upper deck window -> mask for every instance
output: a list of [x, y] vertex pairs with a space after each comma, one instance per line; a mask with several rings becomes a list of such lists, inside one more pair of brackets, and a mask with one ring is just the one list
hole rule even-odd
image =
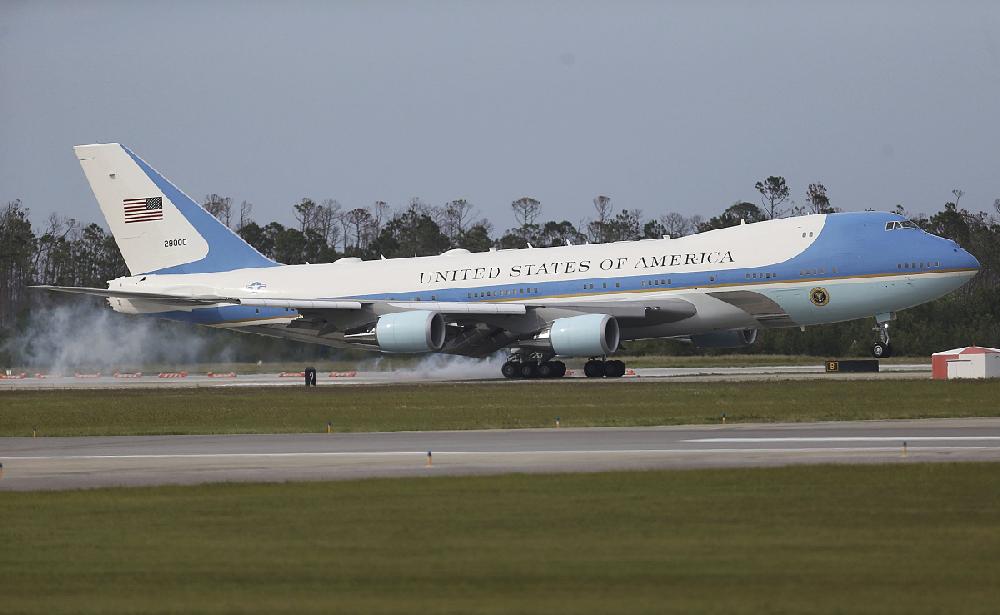
[[902, 229], [920, 229], [913, 221], [907, 220], [902, 221], [891, 221], [886, 223], [885, 228], [886, 231]]

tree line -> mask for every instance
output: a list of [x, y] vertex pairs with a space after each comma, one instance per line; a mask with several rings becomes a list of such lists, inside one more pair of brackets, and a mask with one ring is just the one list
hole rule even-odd
[[[368, 206], [348, 208], [333, 199], [317, 200], [305, 197], [292, 205], [295, 225], [255, 221], [252, 204], [212, 193], [204, 198], [204, 208], [264, 255], [284, 264], [323, 263], [347, 256], [369, 259], [434, 255], [456, 247], [476, 252], [496, 248], [545, 247], [666, 237], [677, 238], [699, 232], [794, 215], [836, 212], [825, 186], [818, 182], [807, 185], [801, 205], [794, 199], [784, 177], [770, 176], [754, 184], [759, 202], [737, 201], [713, 217], [687, 216], [674, 212], [648, 216], [639, 208], [616, 208], [611, 198], [602, 194], [593, 199], [588, 216], [577, 222], [544, 218], [542, 202], [526, 195], [509, 204], [517, 225], [500, 232], [465, 198], [434, 205], [415, 197], [394, 211], [385, 201], [375, 201]], [[40, 228], [34, 228], [25, 204], [14, 199], [0, 211], [0, 340], [11, 337], [27, 320], [43, 318], [45, 313], [33, 313], [31, 307], [47, 300], [25, 288], [33, 284], [104, 287], [106, 281], [129, 274], [112, 236], [99, 225], [53, 215]], [[1000, 304], [997, 300], [1000, 266], [1000, 221], [993, 213], [971, 212], [960, 205], [964, 192], [956, 189], [938, 212], [928, 215], [907, 212], [900, 204], [894, 209], [929, 232], [954, 239], [982, 262], [982, 272], [962, 290], [938, 301], [903, 312], [894, 327], [894, 342], [903, 352], [923, 354], [940, 348], [974, 343], [1000, 345]], [[871, 338], [869, 321], [816, 327], [806, 331], [767, 331], [749, 352], [842, 355], [863, 353]], [[663, 343], [630, 343], [631, 352], [663, 351]], [[671, 345], [670, 352], [688, 352], [687, 347]], [[999, 198], [992, 204], [1000, 215]]]

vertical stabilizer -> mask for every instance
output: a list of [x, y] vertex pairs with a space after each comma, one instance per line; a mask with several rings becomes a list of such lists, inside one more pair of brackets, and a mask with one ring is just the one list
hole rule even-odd
[[131, 274], [199, 273], [229, 271], [235, 269], [276, 266], [275, 262], [263, 256], [127, 148], [117, 143], [75, 146], [74, 150]]

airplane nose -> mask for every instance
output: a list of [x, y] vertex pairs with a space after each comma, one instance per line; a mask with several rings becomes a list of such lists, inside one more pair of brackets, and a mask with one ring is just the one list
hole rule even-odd
[[972, 254], [968, 252], [963, 249], [962, 251], [965, 258], [967, 264], [966, 266], [971, 269], [979, 270], [981, 266], [979, 261]]
[[980, 268], [980, 262], [969, 252], [961, 248], [955, 248], [955, 252], [954, 259], [956, 263], [956, 268], [966, 270], [973, 270], [978, 271]]

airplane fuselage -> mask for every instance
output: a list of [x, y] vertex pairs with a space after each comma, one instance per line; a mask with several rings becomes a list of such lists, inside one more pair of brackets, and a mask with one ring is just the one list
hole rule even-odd
[[[113, 281], [110, 288], [214, 293], [282, 298], [385, 300], [409, 302], [499, 303], [518, 302], [557, 310], [560, 304], [588, 302], [610, 303], [680, 297], [696, 306], [697, 314], [677, 322], [639, 323], [622, 327], [622, 339], [687, 336], [726, 330], [814, 325], [888, 314], [940, 297], [965, 283], [977, 270], [978, 262], [955, 243], [914, 228], [900, 228], [901, 216], [877, 212], [801, 216], [733, 227], [680, 238], [471, 253], [456, 249], [439, 256], [361, 261], [352, 258], [326, 264], [290, 265], [220, 272], [136, 276]], [[182, 308], [126, 299], [109, 299], [114, 309], [221, 327], [280, 327], [292, 323], [299, 315], [293, 308], [235, 306]], [[325, 340], [309, 340], [337, 345], [341, 338], [335, 335]]]

